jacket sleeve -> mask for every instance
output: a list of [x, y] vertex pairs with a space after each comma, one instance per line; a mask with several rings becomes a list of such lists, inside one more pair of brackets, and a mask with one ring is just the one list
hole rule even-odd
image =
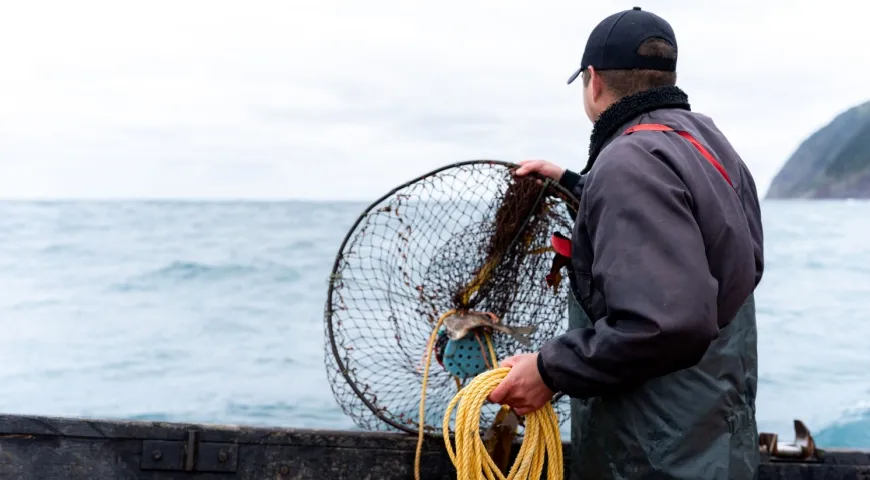
[[607, 315], [589, 328], [572, 330], [546, 343], [540, 351], [538, 366], [544, 380], [552, 389], [576, 398], [587, 398], [615, 392], [651, 378], [692, 366], [699, 361], [718, 332], [717, 317], [717, 283], [710, 273], [701, 233], [693, 215], [693, 201], [686, 187], [659, 151], [649, 152], [636, 141], [616, 140], [598, 157], [596, 168], [585, 182], [585, 194], [580, 214], [585, 216], [594, 255], [590, 279], [606, 298]]
[[578, 199], [581, 196], [583, 188], [583, 177], [579, 174], [573, 171], [566, 169], [558, 181], [561, 186], [574, 194]]

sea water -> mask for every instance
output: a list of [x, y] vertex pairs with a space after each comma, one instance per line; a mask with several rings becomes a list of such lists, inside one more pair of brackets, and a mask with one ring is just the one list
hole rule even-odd
[[[1, 202], [0, 211], [0, 413], [324, 428], [356, 428], [335, 402], [327, 382], [323, 356], [323, 314], [328, 278], [342, 238], [366, 205], [361, 203], [120, 201], [114, 202]], [[768, 201], [763, 204], [766, 257], [765, 274], [757, 293], [760, 370], [757, 413], [760, 429], [791, 437], [791, 419], [802, 419], [815, 434], [819, 444], [830, 447], [870, 447], [870, 202]]]

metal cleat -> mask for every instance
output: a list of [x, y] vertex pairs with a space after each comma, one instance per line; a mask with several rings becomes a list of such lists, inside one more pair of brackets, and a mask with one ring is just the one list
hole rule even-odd
[[802, 421], [794, 419], [795, 439], [793, 443], [782, 443], [778, 442], [778, 435], [774, 433], [759, 433], [759, 446], [761, 453], [769, 455], [772, 461], [817, 461], [817, 452], [814, 440], [809, 430]]

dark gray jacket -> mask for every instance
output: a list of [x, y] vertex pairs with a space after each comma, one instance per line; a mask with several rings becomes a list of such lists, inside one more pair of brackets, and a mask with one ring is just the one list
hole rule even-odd
[[[753, 478], [758, 461], [757, 434], [754, 416], [757, 375], [756, 331], [753, 292], [763, 272], [763, 242], [759, 203], [752, 176], [734, 149], [709, 118], [691, 112], [685, 94], [674, 86], [627, 97], [609, 109], [594, 126], [589, 162], [583, 176], [567, 171], [561, 182], [579, 194], [580, 208], [572, 235], [572, 254], [569, 276], [575, 301], [571, 313], [572, 330], [546, 344], [540, 351], [539, 370], [549, 387], [572, 397], [574, 456], [580, 478], [677, 478], [686, 479]], [[686, 139], [675, 132], [647, 131], [623, 134], [632, 125], [653, 123], [690, 133], [721, 164], [734, 186]]]

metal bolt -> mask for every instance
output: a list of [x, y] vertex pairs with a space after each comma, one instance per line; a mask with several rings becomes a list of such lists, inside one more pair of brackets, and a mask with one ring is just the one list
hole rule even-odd
[[158, 459], [159, 461], [162, 457], [162, 452], [159, 450], [155, 450], [153, 451], [152, 452], [152, 458], [157, 461]]
[[289, 467], [286, 466], [286, 465], [280, 467], [280, 473], [281, 475], [285, 475], [289, 474]]
[[227, 461], [228, 457], [227, 451], [221, 450], [218, 455], [218, 458], [219, 462], [223, 463]]

